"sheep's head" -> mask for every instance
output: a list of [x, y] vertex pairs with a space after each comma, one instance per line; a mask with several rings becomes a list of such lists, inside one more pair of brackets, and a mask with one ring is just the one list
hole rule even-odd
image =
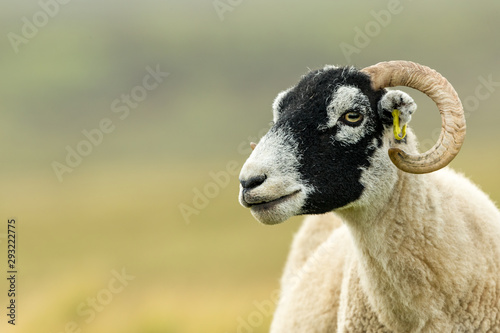
[[446, 79], [429, 68], [408, 62], [386, 62], [360, 70], [350, 67], [339, 68], [331, 66], [307, 73], [297, 85], [279, 94], [273, 105], [273, 125], [269, 131], [260, 141], [243, 167], [240, 176], [240, 203], [246, 207], [250, 207], [253, 215], [260, 221], [267, 224], [279, 223], [295, 215], [325, 213], [345, 206], [359, 199], [365, 188], [361, 178], [364, 171], [372, 167], [374, 153], [383, 147], [383, 141], [388, 131], [392, 131], [393, 121], [391, 113], [394, 109], [399, 109], [401, 122], [407, 123], [416, 107], [410, 96], [400, 91], [387, 91], [383, 88], [398, 85], [410, 86], [424, 92], [435, 101], [442, 115], [443, 127], [440, 138], [434, 147], [424, 154], [410, 155], [398, 148], [389, 148], [389, 155], [394, 164], [401, 170], [412, 173], [424, 173], [434, 171], [448, 164], [458, 152], [465, 136], [465, 123], [462, 107], [457, 95]]

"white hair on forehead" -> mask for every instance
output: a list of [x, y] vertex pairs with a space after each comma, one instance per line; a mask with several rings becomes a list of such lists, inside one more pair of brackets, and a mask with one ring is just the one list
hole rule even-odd
[[339, 67], [335, 65], [325, 65], [322, 70], [325, 71], [336, 69], [340, 68]]
[[343, 67], [342, 71], [341, 76], [345, 78], [346, 77], [350, 75], [354, 72], [358, 71], [358, 69], [352, 66], [346, 66], [348, 67]]

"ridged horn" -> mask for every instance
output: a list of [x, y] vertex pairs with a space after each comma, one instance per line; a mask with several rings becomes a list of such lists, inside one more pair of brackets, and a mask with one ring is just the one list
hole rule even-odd
[[463, 108], [460, 99], [451, 84], [441, 75], [433, 69], [419, 64], [407, 61], [391, 61], [380, 63], [360, 70], [370, 76], [373, 89], [378, 90], [388, 87], [405, 86], [416, 89], [424, 93], [434, 101], [440, 111], [442, 123], [441, 134], [435, 145], [425, 153], [419, 154], [409, 154], [398, 148], [390, 148], [388, 152], [393, 163], [400, 169], [409, 173], [419, 174], [433, 172], [448, 165], [458, 153], [465, 139], [466, 126]]

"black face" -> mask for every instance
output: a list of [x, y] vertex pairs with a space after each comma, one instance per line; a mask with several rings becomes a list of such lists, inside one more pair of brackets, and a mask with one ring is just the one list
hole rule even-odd
[[[364, 189], [360, 181], [363, 168], [369, 167], [370, 159], [374, 152], [383, 143], [381, 139], [386, 121], [381, 119], [377, 110], [377, 104], [386, 91], [375, 91], [371, 88], [369, 77], [353, 68], [330, 68], [311, 72], [304, 76], [298, 84], [283, 97], [276, 107], [278, 116], [272, 130], [284, 130], [292, 134], [298, 146], [300, 166], [298, 171], [308, 186], [316, 189], [308, 195], [302, 213], [307, 214], [320, 214], [344, 206], [360, 197]], [[342, 97], [343, 91], [356, 92], [356, 87], [360, 93]]]

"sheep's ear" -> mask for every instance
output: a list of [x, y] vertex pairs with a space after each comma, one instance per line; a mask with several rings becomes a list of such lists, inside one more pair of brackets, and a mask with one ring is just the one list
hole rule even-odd
[[412, 114], [416, 111], [417, 106], [413, 99], [406, 93], [402, 91], [398, 90], [389, 90], [380, 100], [378, 104], [378, 111], [381, 119], [384, 125], [391, 126], [393, 125], [393, 110], [399, 110], [399, 123], [401, 127], [402, 127], [410, 122]]
[[273, 108], [273, 122], [276, 123], [280, 115], [281, 110], [283, 105], [282, 106], [282, 102], [284, 98], [292, 88], [290, 88], [288, 89], [283, 91], [278, 94], [274, 101], [272, 106]]

